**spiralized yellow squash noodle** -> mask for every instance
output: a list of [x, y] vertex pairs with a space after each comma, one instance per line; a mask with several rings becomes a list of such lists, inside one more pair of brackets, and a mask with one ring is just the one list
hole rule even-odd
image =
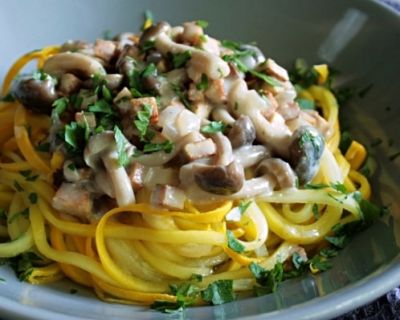
[[[170, 306], [209, 302], [216, 304], [232, 300], [235, 292], [266, 286], [259, 275], [271, 275], [280, 265], [285, 271], [298, 270], [295, 260], [315, 272], [323, 270], [311, 259], [330, 243], [325, 239], [334, 236], [333, 227], [362, 219], [359, 203], [371, 195], [370, 184], [359, 170], [366, 157], [365, 147], [354, 140], [344, 155], [339, 149], [340, 133], [337, 101], [327, 82], [330, 70], [324, 64], [297, 71], [297, 80], [288, 77], [288, 72], [271, 59], [265, 57], [257, 47], [230, 41], [219, 41], [204, 33], [205, 21], [189, 22], [175, 28], [164, 22], [155, 24], [148, 20], [140, 34], [123, 33], [112, 40], [99, 39], [94, 43], [68, 42], [61, 46], [51, 46], [25, 54], [14, 63], [3, 81], [2, 96], [10, 98], [0, 101], [0, 205], [2, 209], [0, 257], [15, 259], [32, 252], [36, 257], [24, 279], [33, 284], [44, 284], [66, 277], [83, 286], [92, 288], [99, 298], [109, 302], [150, 304], [161, 301]], [[229, 298], [219, 300], [211, 294], [225, 285], [232, 293]], [[32, 60], [37, 62], [37, 72], [23, 76], [23, 70]], [[186, 298], [184, 303], [177, 293], [186, 285]], [[303, 75], [314, 77], [310, 83], [304, 83]], [[320, 261], [325, 261], [328, 256], [320, 255]]]

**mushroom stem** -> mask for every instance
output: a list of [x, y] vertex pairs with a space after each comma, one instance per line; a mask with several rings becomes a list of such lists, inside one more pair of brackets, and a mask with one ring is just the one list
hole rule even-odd
[[113, 186], [118, 206], [123, 206], [135, 203], [135, 197], [132, 186], [127, 173], [124, 167], [120, 166], [118, 162], [118, 153], [114, 150], [109, 152], [104, 153], [101, 158], [104, 164], [111, 179]]

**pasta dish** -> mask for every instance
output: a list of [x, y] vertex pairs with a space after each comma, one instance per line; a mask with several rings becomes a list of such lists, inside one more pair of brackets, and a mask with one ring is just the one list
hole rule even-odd
[[[316, 273], [331, 267], [330, 259], [347, 243], [349, 236], [380, 214], [380, 209], [368, 201], [371, 191], [367, 178], [360, 171], [368, 153], [362, 144], [352, 139], [343, 147], [338, 119], [338, 105], [330, 80], [330, 69], [324, 64], [308, 67], [302, 59], [297, 61], [294, 71], [289, 73], [255, 45], [216, 39], [206, 34], [207, 21], [187, 22], [174, 27], [165, 22], [154, 23], [148, 18], [139, 34], [123, 33], [111, 39], [103, 38], [94, 42], [72, 41], [30, 52], [18, 59], [10, 69], [4, 81], [0, 106], [0, 234], [3, 240], [0, 246], [0, 257], [7, 259], [19, 278], [34, 284], [48, 283], [67, 277], [76, 283], [93, 289], [98, 297], [108, 302], [148, 304], [162, 311], [178, 310], [193, 304], [220, 304], [234, 300], [240, 292], [252, 292], [258, 295], [274, 292], [280, 281], [309, 272]], [[38, 63], [35, 72], [27, 73], [23, 68], [32, 61]]]

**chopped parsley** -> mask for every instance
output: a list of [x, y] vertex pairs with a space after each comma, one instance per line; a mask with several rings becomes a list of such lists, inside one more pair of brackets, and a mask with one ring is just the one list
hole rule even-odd
[[146, 52], [147, 51], [154, 48], [155, 46], [155, 41], [153, 40], [148, 40], [147, 42], [146, 40], [142, 46], [142, 51]]
[[83, 124], [78, 124], [77, 122], [73, 121], [65, 126], [64, 137], [68, 151], [75, 153], [80, 153], [80, 151], [84, 149], [85, 143], [89, 139], [90, 129], [86, 120], [85, 120]]
[[69, 100], [67, 97], [63, 97], [54, 101], [52, 105], [54, 108], [52, 112], [52, 117], [58, 117], [58, 118], [64, 113], [67, 108], [69, 104]]
[[23, 170], [19, 172], [25, 179], [26, 181], [30, 181], [31, 182], [36, 181], [36, 180], [39, 176], [38, 174], [34, 175], [32, 171], [30, 170]]
[[218, 305], [233, 301], [237, 298], [233, 290], [233, 280], [217, 280], [209, 285], [206, 289], [201, 292], [201, 296], [203, 300], [210, 303], [214, 305]]
[[320, 214], [318, 209], [318, 205], [317, 204], [313, 204], [312, 208], [312, 212], [315, 219], [318, 220], [320, 218]]
[[208, 89], [209, 85], [209, 81], [207, 75], [203, 73], [201, 77], [201, 78], [200, 82], [196, 84], [197, 91], [198, 90], [203, 91]]
[[50, 143], [42, 143], [38, 145], [34, 148], [38, 151], [41, 152], [49, 152], [50, 148]]
[[8, 259], [8, 262], [10, 266], [14, 271], [17, 277], [20, 281], [25, 281], [28, 279], [32, 272], [35, 264], [36, 263], [43, 260], [39, 257], [39, 256], [32, 252], [25, 252], [23, 253], [18, 255], [18, 256]]
[[88, 108], [88, 111], [95, 113], [112, 114], [114, 114], [114, 110], [113, 110], [111, 105], [104, 99], [101, 99], [97, 101], [92, 105], [91, 104]]
[[126, 139], [122, 132], [118, 127], [119, 126], [115, 126], [114, 129], [114, 137], [117, 147], [118, 158], [118, 162], [120, 166], [124, 167], [129, 164], [130, 160], [130, 159], [126, 151], [127, 140]]
[[203, 30], [204, 29], [208, 27], [209, 23], [207, 21], [203, 20], [197, 20], [196, 23], [196, 25], [200, 26]]
[[202, 126], [200, 131], [203, 133], [214, 134], [212, 133], [222, 132], [226, 129], [226, 125], [221, 121], [212, 121], [207, 124], [208, 125]]
[[24, 189], [17, 181], [14, 181], [13, 185], [15, 189], [17, 192], [21, 192], [25, 190]]
[[182, 90], [182, 88], [177, 84], [170, 84], [172, 89], [174, 92], [178, 97], [184, 105], [186, 108], [190, 109], [190, 103], [188, 97], [187, 92], [184, 91], [186, 90]]
[[191, 59], [192, 55], [191, 51], [183, 51], [185, 52], [174, 54], [172, 56], [172, 60], [173, 68], [175, 69], [180, 68], [185, 66], [187, 62]]
[[141, 75], [142, 77], [147, 78], [145, 77], [156, 76], [157, 74], [157, 69], [154, 63], [149, 63], [143, 71]]
[[25, 208], [24, 210], [14, 213], [9, 219], [8, 223], [12, 223], [19, 217], [25, 217], [23, 218], [28, 219], [30, 213], [29, 208]]
[[229, 248], [234, 251], [238, 253], [240, 253], [244, 252], [245, 248], [244, 245], [239, 242], [235, 237], [232, 231], [231, 230], [227, 230], [226, 234], [227, 236], [227, 243]]
[[275, 87], [276, 86], [281, 86], [281, 84], [278, 80], [273, 77], [260, 72], [253, 70], [248, 71], [254, 76], [262, 80], [271, 86]]
[[265, 269], [260, 265], [253, 262], [249, 265], [249, 269], [255, 278], [258, 285], [254, 289], [257, 296], [262, 295], [270, 293], [275, 292], [279, 284], [282, 282], [284, 273], [283, 266], [282, 262], [277, 262], [273, 269], [269, 270]]
[[168, 140], [162, 143], [146, 143], [143, 148], [143, 152], [146, 153], [151, 153], [159, 151], [163, 151], [167, 153], [171, 153], [174, 147], [174, 144], [170, 141]]
[[35, 204], [37, 203], [38, 197], [37, 193], [30, 193], [28, 197], [30, 202], [32, 203], [30, 204]]
[[143, 110], [142, 110], [137, 113], [136, 120], [134, 120], [134, 123], [139, 132], [139, 136], [142, 142], [143, 141], [144, 141], [150, 122], [150, 118], [152, 114], [152, 108], [151, 106], [147, 104], [143, 104]]
[[238, 207], [240, 214], [243, 215], [249, 207], [251, 205], [252, 201], [250, 200], [247, 201], [243, 200], [239, 203]]

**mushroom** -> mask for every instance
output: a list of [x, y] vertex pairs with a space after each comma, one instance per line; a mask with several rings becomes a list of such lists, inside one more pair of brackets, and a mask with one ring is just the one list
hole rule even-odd
[[63, 169], [63, 174], [65, 179], [69, 182], [76, 182], [84, 180], [87, 180], [91, 178], [91, 170], [87, 168], [76, 168], [74, 164], [71, 160], [67, 160], [64, 162]]
[[200, 164], [194, 164], [192, 168], [193, 169], [194, 179], [197, 185], [203, 190], [212, 193], [220, 195], [228, 195], [233, 194], [237, 192], [242, 188], [244, 181], [244, 174], [243, 167], [239, 165], [236, 161], [232, 161], [229, 165], [225, 166], [219, 165], [216, 166]]
[[195, 48], [194, 47], [176, 43], [165, 32], [161, 32], [155, 39], [155, 48], [165, 56], [169, 53], [176, 54], [188, 51], [192, 53], [192, 57], [187, 64], [187, 71], [188, 75], [194, 82], [198, 83], [204, 73], [209, 79], [213, 80], [226, 77], [230, 73], [230, 69], [227, 63], [217, 55]]
[[235, 122], [229, 132], [228, 137], [231, 143], [233, 148], [237, 148], [246, 145], [251, 145], [254, 141], [256, 137], [256, 132], [253, 124], [251, 120], [248, 116], [242, 115]]
[[217, 107], [215, 107], [212, 111], [212, 116], [213, 120], [217, 121], [221, 121], [225, 124], [231, 126], [235, 123], [236, 120], [232, 116], [226, 108], [227, 107], [219, 106]]
[[118, 162], [118, 153], [113, 131], [105, 131], [91, 137], [84, 151], [84, 157], [85, 163], [95, 171], [105, 168], [111, 180], [117, 203], [120, 206], [128, 205], [135, 202], [135, 197], [129, 177], [124, 167], [121, 166]]
[[308, 183], [315, 175], [319, 167], [319, 163], [324, 149], [325, 143], [324, 139], [317, 129], [311, 126], [300, 126], [293, 134], [289, 149], [290, 154], [289, 161], [291, 165], [294, 169], [298, 176], [300, 185]]
[[264, 62], [265, 62], [265, 57], [264, 55], [258, 47], [252, 45], [246, 44], [242, 44], [239, 49], [242, 51], [249, 51], [252, 53], [247, 55], [243, 55], [240, 59], [243, 64], [250, 70], [251, 70], [255, 69], [258, 65]]
[[183, 210], [186, 197], [184, 191], [176, 187], [168, 185], [156, 185], [151, 194], [151, 199], [150, 201], [153, 206], [157, 207], [162, 206], [160, 207], [165, 207], [172, 210]]
[[55, 79], [51, 78], [50, 76], [43, 73], [43, 77], [37, 79], [32, 76], [23, 77], [19, 79], [13, 88], [13, 96], [23, 105], [27, 108], [38, 113], [50, 114], [52, 109], [52, 105], [54, 101], [58, 98], [55, 88]]
[[272, 184], [279, 189], [292, 188], [296, 187], [297, 179], [296, 175], [293, 171], [289, 164], [281, 159], [277, 158], [270, 158], [264, 160], [257, 166], [256, 171], [256, 175], [262, 176], [266, 176], [270, 179]]
[[287, 156], [288, 150], [288, 146], [290, 142], [291, 132], [285, 124], [284, 120], [281, 115], [275, 112], [267, 119], [265, 115], [270, 113], [270, 112], [274, 107], [270, 101], [261, 97], [255, 90], [249, 90], [245, 81], [241, 79], [237, 79], [233, 84], [230, 92], [228, 96], [229, 105], [233, 113], [240, 117], [241, 114], [249, 116], [255, 128], [257, 139], [262, 143], [281, 156]]
[[271, 153], [270, 152], [265, 146], [261, 145], [245, 145], [240, 147], [233, 150], [233, 154], [236, 161], [245, 168], [247, 168], [251, 167], [255, 165], [265, 158], [267, 158], [271, 157]]
[[43, 71], [48, 74], [57, 78], [59, 78], [66, 73], [70, 73], [75, 75], [81, 78], [89, 78], [95, 74], [104, 75], [107, 73], [99, 61], [94, 58], [84, 54], [77, 52], [64, 52], [62, 53], [58, 53], [46, 60], [43, 66]]
[[139, 46], [142, 47], [149, 41], [154, 41], [157, 36], [162, 33], [167, 33], [170, 31], [171, 27], [168, 23], [164, 21], [161, 21], [155, 25], [152, 26], [144, 31], [139, 40]]
[[79, 90], [82, 84], [82, 82], [79, 78], [74, 75], [70, 73], [66, 73], [61, 76], [60, 83], [58, 87], [58, 89], [63, 95], [67, 96]]

